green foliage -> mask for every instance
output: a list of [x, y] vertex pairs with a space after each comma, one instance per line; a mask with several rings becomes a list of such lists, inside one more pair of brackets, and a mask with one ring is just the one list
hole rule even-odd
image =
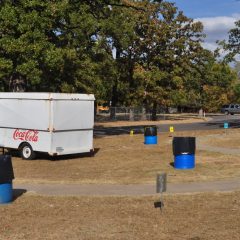
[[[202, 32], [203, 28], [202, 24], [187, 17], [172, 2], [143, 0], [139, 1], [121, 0], [59, 0], [53, 1], [41, 0], [2, 0], [0, 7], [0, 91], [8, 91], [13, 81], [20, 77], [28, 87], [28, 91], [45, 91], [68, 92], [95, 93], [98, 102], [111, 102], [112, 106], [121, 105], [133, 106], [146, 105], [156, 109], [157, 105], [170, 106], [188, 106], [203, 107], [210, 110], [215, 110], [215, 107], [234, 98], [234, 94], [238, 97], [238, 87], [236, 80], [236, 74], [225, 64], [216, 62], [214, 55], [200, 46], [204, 36]], [[236, 22], [236, 28], [231, 31], [228, 43], [224, 43], [224, 47], [229, 50], [232, 55], [239, 53], [239, 22]]]
[[187, 104], [187, 93], [184, 89], [185, 76], [194, 66], [199, 53], [202, 49], [200, 43], [204, 35], [201, 33], [202, 29], [202, 24], [198, 22], [193, 22], [193, 20], [188, 18], [178, 11], [177, 7], [173, 4], [168, 2], [164, 2], [160, 4], [149, 4], [145, 15], [141, 17], [141, 21], [136, 27], [136, 31], [139, 35], [138, 41], [134, 50], [137, 54], [138, 61], [135, 65], [135, 71], [134, 76], [141, 93], [139, 97], [144, 102], [155, 107], [160, 104], [166, 106]]
[[240, 83], [239, 83], [235, 85], [233, 90], [234, 92], [234, 102], [235, 102], [239, 103], [240, 101]]
[[233, 97], [233, 90], [234, 84], [237, 80], [237, 76], [236, 74], [227, 64], [223, 63], [212, 62], [212, 64], [208, 63], [208, 68], [206, 68], [205, 77], [205, 81], [199, 84], [202, 84], [202, 89], [200, 97], [201, 105], [205, 110], [210, 111], [216, 111], [220, 109], [221, 105], [231, 102], [231, 101]]
[[227, 54], [226, 55], [224, 58], [224, 59], [226, 62], [230, 62], [234, 60], [235, 60], [236, 55], [240, 54], [240, 20], [236, 22], [235, 23], [235, 28], [231, 29], [229, 32], [229, 36], [228, 41], [220, 41], [219, 44], [220, 48], [221, 48], [226, 51]]
[[240, 79], [240, 61], [236, 61], [234, 66], [234, 70], [235, 70], [238, 76], [239, 81]]
[[72, 91], [83, 91], [90, 92], [93, 90], [83, 86], [83, 84], [79, 87], [78, 81], [81, 74], [81, 67], [85, 65], [92, 67], [93, 58], [91, 49], [94, 45], [94, 41], [91, 38], [96, 32], [98, 25], [97, 20], [87, 11], [89, 7], [87, 5], [75, 4], [71, 4], [67, 1], [30, 1], [22, 0], [15, 4], [11, 1], [4, 1], [0, 8], [0, 56], [2, 60], [0, 63], [1, 77], [7, 86], [13, 75], [17, 73], [23, 76], [29, 87], [29, 90], [36, 91], [64, 91], [67, 85], [71, 85]]

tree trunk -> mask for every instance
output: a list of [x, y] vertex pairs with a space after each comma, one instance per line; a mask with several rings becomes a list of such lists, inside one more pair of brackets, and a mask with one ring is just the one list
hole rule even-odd
[[146, 121], [147, 119], [146, 112], [146, 108], [144, 105], [142, 108], [142, 112], [141, 119], [142, 121]]
[[112, 120], [116, 120], [116, 107], [110, 107], [110, 119]]
[[117, 83], [115, 83], [112, 90], [111, 106], [110, 109], [110, 119], [115, 120], [116, 118], [116, 106], [118, 98], [117, 93]]
[[129, 111], [129, 121], [134, 121], [134, 108], [131, 108], [130, 106]]
[[199, 111], [199, 115], [198, 113], [199, 117], [203, 117], [203, 111], [202, 107]]
[[4, 80], [2, 80], [1, 87], [1, 88], [3, 91], [4, 92], [10, 91], [9, 90], [8, 85], [6, 81]]
[[158, 103], [154, 102], [152, 110], [152, 119], [151, 120], [153, 121], [157, 121], [157, 104]]
[[[116, 118], [116, 107], [118, 100], [118, 80], [117, 77], [113, 85], [112, 90], [111, 104], [110, 113], [110, 119], [115, 120]], [[116, 47], [116, 61], [118, 64], [121, 56], [120, 47]]]
[[15, 74], [11, 76], [9, 83], [9, 91], [14, 92], [24, 92], [26, 91], [26, 87], [27, 85], [25, 79], [19, 74]]

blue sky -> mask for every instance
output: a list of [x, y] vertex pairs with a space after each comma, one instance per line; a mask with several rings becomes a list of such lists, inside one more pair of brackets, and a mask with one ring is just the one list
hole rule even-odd
[[213, 17], [224, 16], [231, 16], [240, 12], [240, 1], [238, 0], [176, 0], [174, 1], [179, 8], [179, 9], [183, 10], [185, 14], [189, 17], [194, 18]]
[[235, 26], [234, 23], [235, 21], [240, 20], [240, 0], [175, 0], [169, 1], [175, 2], [177, 7], [184, 12], [185, 15], [194, 19], [198, 20], [202, 22], [204, 26], [204, 31], [207, 36], [205, 40], [204, 47], [209, 48], [207, 49], [213, 50], [217, 47], [216, 42], [218, 40], [228, 39], [228, 31]]

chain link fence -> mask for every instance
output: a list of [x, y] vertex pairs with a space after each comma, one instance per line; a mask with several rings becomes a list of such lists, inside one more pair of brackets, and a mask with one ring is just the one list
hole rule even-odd
[[[110, 107], [108, 110], [100, 111], [96, 114], [95, 120], [98, 121], [148, 121], [152, 119], [152, 111], [149, 109], [141, 107]], [[188, 113], [184, 113], [183, 111], [173, 107], [166, 108], [160, 107], [157, 110], [157, 120], [165, 120], [178, 119], [182, 119], [198, 117], [198, 111], [196, 110], [188, 111]]]

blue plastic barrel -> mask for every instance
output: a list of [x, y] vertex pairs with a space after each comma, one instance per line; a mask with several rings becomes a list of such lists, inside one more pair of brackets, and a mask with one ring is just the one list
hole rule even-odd
[[156, 144], [158, 143], [157, 132], [157, 126], [146, 126], [144, 129], [144, 144]]
[[7, 182], [9, 183], [0, 183], [0, 204], [8, 203], [12, 201], [13, 195], [12, 182]]
[[13, 196], [12, 181], [14, 178], [14, 174], [12, 165], [11, 156], [9, 155], [0, 155], [0, 204], [8, 203], [12, 201]]
[[158, 143], [158, 139], [157, 136], [145, 136], [145, 140], [144, 143], [147, 144], [157, 144]]
[[195, 168], [195, 155], [193, 154], [182, 154], [180, 155], [176, 155], [174, 158], [174, 167], [177, 169], [191, 169]]

